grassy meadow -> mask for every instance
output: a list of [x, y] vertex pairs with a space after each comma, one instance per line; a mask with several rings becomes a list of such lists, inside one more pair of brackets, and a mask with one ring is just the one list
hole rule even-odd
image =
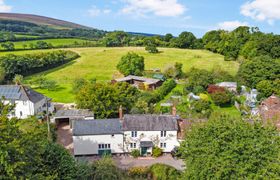
[[[95, 78], [99, 81], [110, 81], [111, 79], [119, 76], [116, 66], [122, 56], [131, 51], [135, 52], [145, 57], [145, 69], [148, 70], [155, 68], [159, 68], [163, 71], [168, 66], [176, 62], [183, 63], [183, 69], [186, 73], [193, 67], [210, 70], [219, 67], [229, 72], [233, 75], [235, 75], [238, 69], [238, 63], [233, 61], [224, 61], [222, 56], [218, 54], [215, 54], [205, 50], [192, 50], [168, 48], [158, 48], [162, 52], [158, 54], [149, 54], [141, 47], [133, 47], [111, 48], [98, 47], [96, 48], [72, 48], [68, 49], [78, 53], [82, 56], [73, 62], [57, 68], [41, 73], [40, 75], [45, 75], [48, 79], [57, 80], [59, 87], [56, 91], [49, 91], [41, 89], [36, 89], [40, 92], [52, 98], [56, 102], [62, 102], [67, 103], [74, 102], [74, 94], [71, 92], [73, 81], [78, 78], [84, 78], [88, 79]], [[50, 50], [29, 50], [25, 51], [15, 51], [14, 54], [21, 54], [41, 52]], [[34, 76], [38, 75], [38, 74], [26, 78], [27, 81]], [[0, 55], [9, 54], [6, 52], [2, 52]]]
[[[70, 45], [74, 44], [74, 42], [82, 43], [84, 42], [88, 42], [88, 40], [79, 39], [75, 38], [58, 38], [56, 39], [49, 39], [37, 40], [33, 40], [23, 41], [13, 42], [15, 47], [15, 49], [24, 49], [23, 44], [27, 45], [27, 46], [26, 50], [27, 49], [31, 48], [29, 46], [31, 43], [36, 44], [37, 41], [43, 41], [49, 43], [50, 43], [55, 47], [65, 45]], [[26, 36], [25, 34], [24, 36]]]

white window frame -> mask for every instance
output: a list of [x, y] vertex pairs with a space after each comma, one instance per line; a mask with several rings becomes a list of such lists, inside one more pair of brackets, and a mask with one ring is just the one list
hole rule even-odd
[[98, 144], [98, 149], [101, 150], [107, 150], [111, 149], [111, 145], [109, 144]]
[[166, 148], [166, 143], [160, 143], [160, 148]]
[[130, 148], [132, 149], [136, 149], [136, 143], [130, 143]]
[[131, 131], [131, 137], [137, 137], [137, 131]]
[[161, 131], [160, 137], [161, 136], [162, 137], [166, 137], [167, 132], [165, 131]]

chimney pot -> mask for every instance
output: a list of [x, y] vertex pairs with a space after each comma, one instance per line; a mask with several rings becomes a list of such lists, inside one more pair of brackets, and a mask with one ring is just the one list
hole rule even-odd
[[176, 116], [177, 113], [176, 110], [177, 112], [176, 107], [174, 104], [172, 107], [172, 115], [175, 116]]
[[122, 120], [123, 118], [123, 112], [122, 105], [120, 105], [119, 110], [119, 119]]

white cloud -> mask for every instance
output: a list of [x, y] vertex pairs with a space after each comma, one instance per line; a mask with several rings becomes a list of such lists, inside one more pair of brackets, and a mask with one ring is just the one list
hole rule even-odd
[[249, 2], [248, 2], [241, 6], [241, 14], [245, 16], [250, 17], [255, 20], [262, 21], [266, 21], [270, 24], [273, 24], [275, 20], [280, 20], [280, 1], [278, 0], [254, 0]]
[[186, 10], [187, 10], [185, 6], [177, 2], [177, 0], [123, 0], [126, 4], [126, 6], [120, 11], [124, 14], [132, 14], [140, 16], [145, 16], [150, 13], [159, 16], [174, 17], [178, 16], [183, 15]]
[[88, 12], [89, 16], [94, 17], [96, 17], [103, 14], [107, 14], [111, 13], [111, 10], [109, 9], [100, 9], [95, 6], [92, 6], [92, 8], [88, 10]]
[[12, 8], [12, 6], [6, 5], [4, 1], [5, 0], [0, 0], [0, 12], [11, 12]]
[[246, 22], [242, 22], [235, 20], [237, 21], [227, 21], [219, 23], [218, 24], [218, 29], [229, 30], [229, 31], [233, 30], [238, 27], [241, 26], [246, 26], [250, 25]]

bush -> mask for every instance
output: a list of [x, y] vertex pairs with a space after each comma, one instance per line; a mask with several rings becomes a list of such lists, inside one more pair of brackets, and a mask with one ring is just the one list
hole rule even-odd
[[138, 149], [134, 149], [133, 151], [132, 149], [131, 155], [135, 158], [136, 158], [140, 156], [140, 151]]
[[218, 92], [211, 94], [211, 97], [215, 104], [219, 106], [222, 106], [230, 104], [232, 100], [232, 94], [230, 92], [226, 91], [224, 92]]
[[133, 177], [143, 178], [147, 178], [148, 173], [149, 169], [146, 167], [133, 167], [129, 169], [127, 173], [128, 173], [128, 176]]
[[153, 147], [152, 151], [152, 155], [155, 157], [158, 157], [162, 155], [162, 149], [158, 147]]
[[155, 164], [150, 167], [150, 172], [152, 175], [153, 179], [164, 180], [172, 180], [179, 179], [179, 178], [181, 174], [179, 171], [172, 167], [168, 165], [162, 164]]
[[201, 86], [195, 86], [193, 89], [193, 93], [195, 94], [199, 94], [204, 92], [206, 90]]
[[150, 53], [159, 53], [159, 51], [155, 45], [149, 45], [145, 47], [145, 50], [149, 52]]

